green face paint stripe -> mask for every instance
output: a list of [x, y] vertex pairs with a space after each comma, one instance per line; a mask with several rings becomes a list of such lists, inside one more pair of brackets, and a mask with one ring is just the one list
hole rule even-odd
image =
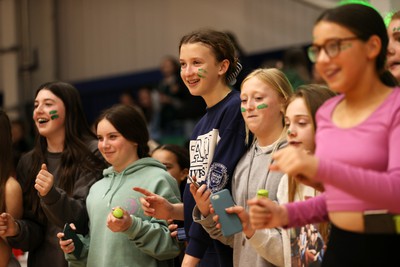
[[57, 110], [53, 110], [48, 113], [51, 115], [57, 114]]
[[203, 73], [207, 73], [207, 71], [205, 69], [199, 68], [198, 71]]
[[246, 112], [246, 109], [242, 107], [241, 108], [241, 112]]
[[207, 71], [201, 68], [199, 68], [198, 71], [197, 75], [199, 76], [197, 77], [204, 78], [206, 77], [203, 75], [207, 73]]
[[268, 107], [268, 105], [264, 103], [259, 105], [258, 104], [257, 109], [263, 109]]
[[52, 115], [51, 118], [53, 120], [59, 118], [59, 116], [57, 115]]

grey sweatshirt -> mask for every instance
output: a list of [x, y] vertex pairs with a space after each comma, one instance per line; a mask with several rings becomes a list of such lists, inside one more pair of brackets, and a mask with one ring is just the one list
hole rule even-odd
[[[202, 218], [200, 213], [196, 207], [193, 212], [194, 220], [202, 225], [212, 237], [232, 246], [234, 253], [234, 266], [268, 267], [271, 266], [288, 266], [285, 264], [290, 264], [290, 246], [284, 249], [282, 237], [282, 229], [269, 229], [257, 230], [255, 234], [248, 240], [242, 232], [229, 237], [224, 237], [218, 228], [216, 228], [211, 215], [206, 218]], [[248, 209], [247, 200], [254, 197], [259, 189], [265, 189], [269, 190], [269, 197], [271, 200], [278, 201], [277, 194], [279, 183], [284, 173], [268, 171], [271, 160], [271, 153], [274, 148], [274, 144], [262, 148], [258, 146], [256, 141], [241, 159], [237, 165], [233, 176], [232, 185], [232, 195], [237, 205], [242, 206]], [[284, 147], [286, 143], [285, 141], [278, 144], [278, 148]]]

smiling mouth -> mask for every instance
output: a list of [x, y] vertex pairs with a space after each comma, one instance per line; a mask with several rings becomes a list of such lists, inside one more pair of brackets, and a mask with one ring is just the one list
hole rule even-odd
[[389, 68], [394, 68], [400, 65], [400, 62], [394, 62], [389, 64]]
[[40, 118], [37, 120], [39, 124], [42, 124], [48, 122], [49, 120], [44, 118]]
[[197, 83], [201, 80], [199, 79], [195, 79], [193, 80], [186, 80], [189, 85], [192, 85]]

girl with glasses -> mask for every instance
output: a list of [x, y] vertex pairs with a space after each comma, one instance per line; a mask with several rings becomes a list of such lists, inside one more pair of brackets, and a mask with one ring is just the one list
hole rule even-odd
[[400, 152], [400, 90], [394, 87], [396, 83], [394, 77], [384, 68], [388, 43], [388, 38], [385, 25], [379, 13], [368, 5], [350, 4], [327, 10], [318, 18], [313, 31], [313, 46], [322, 47], [331, 40], [357, 37], [357, 39], [343, 41], [337, 54], [320, 49], [315, 58], [316, 68], [332, 90], [341, 94], [324, 103], [317, 113], [316, 151], [314, 156], [304, 150], [290, 146], [275, 153], [271, 170], [284, 172], [308, 184], [322, 183], [325, 189], [325, 193], [308, 201], [292, 203], [283, 206], [279, 206], [265, 199], [253, 199], [249, 201], [251, 224], [257, 229], [268, 227], [299, 225], [330, 220], [332, 224], [328, 246], [323, 262], [323, 266], [388, 266], [396, 259], [400, 242], [400, 232], [395, 223], [399, 221], [400, 207]]
[[387, 60], [386, 64], [388, 69], [399, 82], [400, 80], [400, 11], [398, 11], [392, 15], [391, 20], [388, 26], [387, 30], [389, 38], [389, 43], [387, 55]]

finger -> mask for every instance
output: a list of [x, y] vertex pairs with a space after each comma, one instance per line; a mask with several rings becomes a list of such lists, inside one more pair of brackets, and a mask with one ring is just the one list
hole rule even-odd
[[198, 188], [196, 188], [192, 183], [190, 186], [190, 190], [193, 196], [196, 196], [198, 198], [202, 198], [203, 200], [209, 197], [210, 193], [210, 192], [205, 184], [203, 184]]
[[43, 170], [47, 171], [47, 167], [45, 163], [44, 162], [41, 166], [41, 170]]
[[189, 188], [192, 195], [195, 196], [195, 195], [199, 189], [192, 183], [190, 183]]
[[34, 186], [35, 189], [41, 193], [42, 193], [43, 188], [44, 187], [40, 186], [37, 182]]
[[259, 205], [259, 198], [251, 198], [253, 199], [248, 199], [247, 202], [248, 205], [251, 206]]
[[226, 212], [231, 214], [234, 213], [238, 214], [242, 212], [245, 209], [241, 206], [234, 206], [232, 207], [226, 208]]
[[152, 204], [150, 203], [158, 202], [159, 200], [159, 198], [155, 195], [151, 195], [153, 196], [147, 196], [144, 198], [149, 204], [150, 205]]
[[217, 215], [215, 215], [212, 217], [214, 222], [218, 223], [219, 221], [219, 216]]
[[209, 209], [211, 214], [215, 214], [215, 211], [211, 204], [209, 206], [210, 208]]
[[67, 247], [67, 249], [68, 253], [72, 253], [75, 249], [74, 242], [71, 242]]
[[144, 199], [146, 198], [140, 197], [139, 200], [142, 206], [148, 207], [151, 205]]
[[176, 224], [170, 224], [168, 227], [168, 228], [171, 232], [176, 230], [178, 227], [178, 225]]
[[57, 232], [57, 238], [62, 239], [64, 237], [64, 233], [63, 232], [59, 232], [58, 234]]
[[42, 176], [39, 172], [37, 176], [36, 175], [35, 183], [43, 183], [43, 174]]
[[133, 187], [133, 190], [143, 194], [147, 196], [150, 196], [155, 195], [155, 194], [143, 188], [139, 187]]
[[76, 225], [75, 227], [74, 223], [70, 223], [70, 227], [75, 231], [76, 231]]
[[145, 215], [150, 217], [154, 217], [155, 213], [155, 210], [151, 208], [145, 210], [143, 210]]
[[269, 170], [274, 171], [281, 171], [281, 170], [276, 161], [274, 162], [271, 164], [270, 163]]
[[202, 196], [203, 199], [208, 200], [211, 194], [211, 191], [207, 189], [207, 186], [205, 190], [205, 191]]
[[[203, 194], [207, 188], [208, 187], [204, 184], [202, 184], [197, 190], [197, 192]], [[193, 183], [192, 185], [194, 186]]]

